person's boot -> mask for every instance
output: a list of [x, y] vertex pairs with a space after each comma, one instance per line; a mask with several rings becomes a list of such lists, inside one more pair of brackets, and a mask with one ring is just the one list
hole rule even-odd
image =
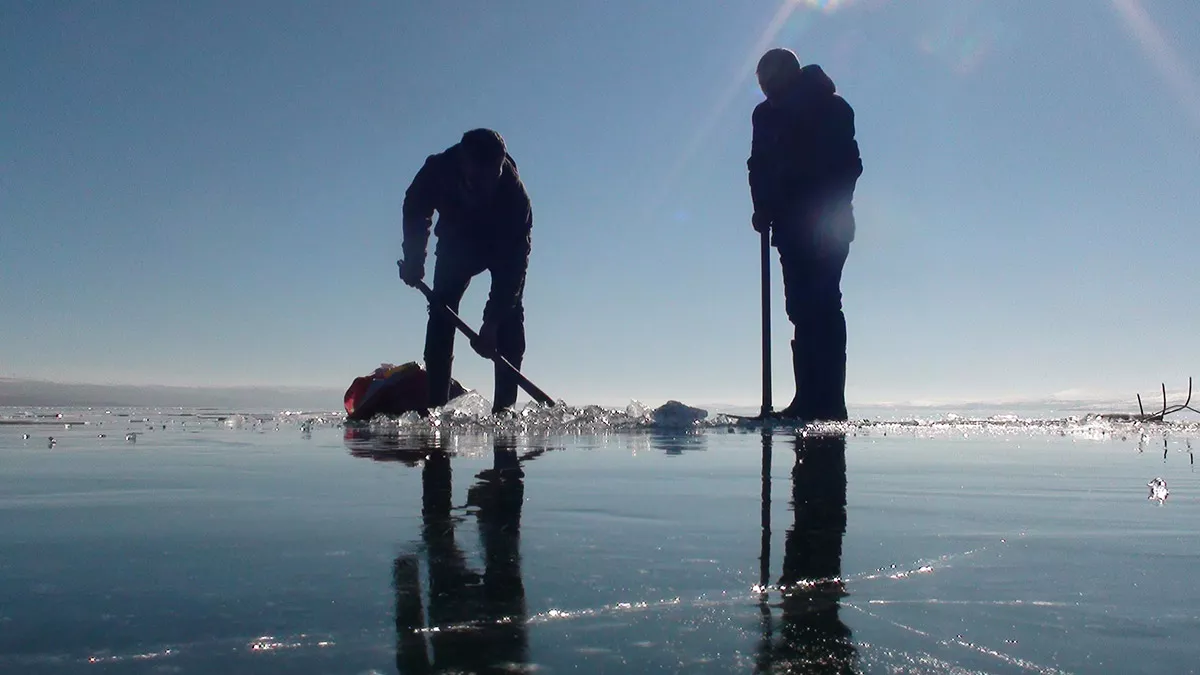
[[776, 417], [799, 420], [807, 419], [811, 412], [810, 408], [811, 390], [813, 385], [810, 360], [804, 352], [802, 343], [794, 338], [791, 342], [793, 372], [796, 392], [790, 404], [783, 409], [775, 413]]
[[822, 358], [820, 378], [821, 400], [819, 407], [815, 411], [814, 418], [823, 421], [845, 421], [849, 418], [845, 398], [846, 356], [843, 351], [841, 354], [829, 353]]
[[426, 356], [426, 371], [428, 387], [428, 408], [434, 408], [444, 406], [449, 399], [453, 356], [437, 354]]
[[[522, 365], [525, 348], [525, 341], [523, 319], [523, 309], [516, 309], [512, 315], [505, 320], [497, 334], [497, 352], [519, 372]], [[518, 394], [518, 380], [515, 374], [507, 368], [496, 363], [494, 379], [493, 415], [512, 410], [516, 403]]]
[[[515, 406], [518, 394], [518, 381], [514, 374], [505, 367], [497, 364], [495, 368], [494, 382], [493, 415], [512, 408]], [[520, 357], [508, 357], [507, 359], [515, 368], [520, 369], [522, 360]]]
[[812, 369], [814, 382], [813, 419], [824, 421], [844, 421], [849, 418], [845, 400], [846, 363], [847, 359], [846, 351], [847, 341], [844, 315], [838, 313], [830, 322], [821, 328], [819, 339], [819, 348], [813, 350], [813, 361]]
[[423, 355], [424, 357], [428, 392], [427, 407], [431, 409], [444, 406], [450, 399], [451, 378], [454, 349], [454, 326], [439, 312], [431, 306], [429, 319], [427, 324]]

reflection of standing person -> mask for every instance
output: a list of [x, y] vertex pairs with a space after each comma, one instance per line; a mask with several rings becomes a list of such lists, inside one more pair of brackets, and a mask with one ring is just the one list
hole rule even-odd
[[841, 575], [842, 544], [846, 526], [846, 491], [845, 436], [800, 436], [796, 440], [796, 459], [792, 473], [792, 507], [795, 520], [786, 533], [783, 572], [779, 581], [783, 595], [780, 637], [769, 646], [766, 661], [770, 663], [772, 672], [855, 673], [856, 652], [849, 629], [839, 617], [839, 600], [845, 593]]
[[430, 454], [423, 470], [422, 538], [428, 557], [429, 596], [428, 625], [442, 629], [430, 634], [432, 657], [427, 652], [424, 634], [416, 632], [427, 625], [422, 599], [419, 560], [415, 554], [397, 557], [393, 568], [396, 597], [397, 666], [400, 673], [477, 672], [510, 672], [512, 665], [528, 662], [525, 597], [521, 574], [519, 531], [523, 489], [522, 474], [514, 446], [497, 441], [494, 451], [494, 468], [478, 474], [479, 481], [468, 490], [468, 504], [475, 507], [485, 563], [482, 576], [467, 567], [465, 556], [454, 540], [455, 520], [451, 514], [451, 470], [449, 456], [440, 450]]
[[840, 286], [843, 270], [856, 229], [852, 203], [855, 187], [863, 169], [855, 134], [854, 110], [837, 92], [833, 81], [815, 63], [802, 68], [795, 54], [787, 49], [771, 49], [760, 59], [757, 70], [759, 84], [766, 98], [752, 113], [753, 139], [748, 166], [754, 229], [760, 233], [769, 229], [782, 265], [786, 312], [795, 329], [792, 347], [796, 393], [791, 403], [777, 415], [808, 420], [845, 420], [848, 416], [845, 403], [846, 329]]

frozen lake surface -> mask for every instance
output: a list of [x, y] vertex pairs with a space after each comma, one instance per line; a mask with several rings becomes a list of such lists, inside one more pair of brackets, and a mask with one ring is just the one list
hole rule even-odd
[[711, 416], [699, 428], [649, 428], [644, 410], [570, 412], [564, 417], [494, 425], [465, 418], [344, 429], [336, 415], [204, 410], [5, 410], [0, 411], [0, 672], [43, 673], [799, 672], [930, 673], [1190, 673], [1200, 664], [1200, 499], [1191, 451], [1200, 435], [1193, 424], [1143, 425], [1079, 418], [1033, 422], [1015, 418], [910, 420], [765, 434], [737, 429]]

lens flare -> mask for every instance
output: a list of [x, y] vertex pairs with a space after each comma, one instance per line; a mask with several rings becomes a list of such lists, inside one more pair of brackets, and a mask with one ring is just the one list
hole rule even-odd
[[792, 4], [797, 5], [807, 10], [820, 12], [829, 15], [853, 6], [862, 9], [872, 10], [894, 0], [788, 0]]
[[656, 199], [650, 208], [650, 214], [654, 213], [679, 175], [708, 140], [732, 102], [736, 100], [745, 82], [754, 80], [753, 75], [759, 58], [766, 49], [774, 45], [775, 39], [790, 17], [800, 5], [794, 0], [784, 0], [761, 35], [742, 62], [738, 70], [679, 157], [672, 165], [665, 177]]
[[1200, 129], [1200, 87], [1187, 65], [1179, 56], [1178, 52], [1169, 42], [1158, 25], [1147, 12], [1139, 0], [1112, 0], [1126, 27], [1168, 86], [1172, 88], [1196, 126]]
[[827, 14], [831, 14], [839, 9], [851, 4], [852, 0], [792, 0], [797, 4], [803, 5], [810, 9], [818, 10]]
[[984, 5], [958, 5], [955, 11], [945, 13], [939, 16], [937, 21], [930, 23], [917, 39], [918, 50], [942, 63], [960, 75], [966, 75], [976, 70], [1000, 40], [1003, 30], [1002, 24], [984, 11]]
[[692, 161], [701, 148], [706, 144], [732, 104], [748, 92], [751, 98], [761, 100], [762, 96], [754, 76], [756, 65], [763, 52], [772, 47], [797, 43], [798, 39], [814, 22], [805, 15], [819, 13], [830, 15], [853, 6], [871, 10], [892, 0], [782, 0], [775, 13], [742, 61], [734, 75], [677, 159], [666, 174], [660, 187], [649, 208], [648, 215], [656, 213], [680, 174]]

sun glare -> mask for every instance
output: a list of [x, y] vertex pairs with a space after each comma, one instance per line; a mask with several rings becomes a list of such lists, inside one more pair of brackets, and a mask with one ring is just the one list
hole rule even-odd
[[1178, 52], [1169, 42], [1158, 25], [1148, 13], [1139, 0], [1112, 0], [1113, 4], [1123, 20], [1127, 28], [1160, 75], [1173, 90], [1196, 125], [1200, 128], [1200, 89], [1186, 62], [1180, 58]]
[[[866, 0], [782, 0], [774, 14], [750, 49], [742, 58], [740, 64], [689, 142], [667, 173], [648, 212], [653, 213], [658, 206], [658, 200], [666, 196], [680, 173], [706, 143], [731, 105], [740, 99], [743, 92], [750, 91], [755, 99], [760, 95], [754, 73], [757, 62], [765, 50], [792, 42], [790, 38], [808, 28], [808, 22], [796, 23], [804, 13], [814, 11], [828, 15], [853, 5], [862, 4]], [[889, 0], [871, 0], [877, 5]]]
[[827, 13], [832, 13], [849, 4], [853, 0], [792, 0], [793, 4], [798, 4]]

